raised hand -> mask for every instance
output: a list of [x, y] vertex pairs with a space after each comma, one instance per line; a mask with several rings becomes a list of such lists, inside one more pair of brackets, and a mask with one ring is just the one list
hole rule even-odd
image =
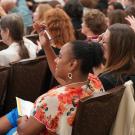
[[6, 14], [6, 13], [2, 6], [0, 6], [0, 16], [5, 16]]
[[39, 41], [41, 46], [48, 45], [50, 45], [51, 37], [49, 34], [49, 32], [48, 32], [46, 27], [45, 24], [41, 24], [35, 23], [33, 26], [33, 27], [39, 34]]
[[135, 31], [135, 17], [133, 16], [128, 16], [125, 18], [130, 24], [131, 28]]

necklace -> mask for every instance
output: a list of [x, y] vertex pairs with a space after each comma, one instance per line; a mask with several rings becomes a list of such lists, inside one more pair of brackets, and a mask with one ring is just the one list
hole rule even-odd
[[77, 82], [65, 85], [65, 87], [69, 87], [67, 88], [74, 87], [79, 87], [87, 84], [87, 81], [83, 81], [85, 82]]

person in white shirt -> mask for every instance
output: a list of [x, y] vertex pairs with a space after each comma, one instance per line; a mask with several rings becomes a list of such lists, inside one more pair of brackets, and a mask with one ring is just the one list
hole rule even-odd
[[9, 63], [21, 60], [22, 59], [31, 58], [35, 58], [36, 56], [36, 52], [37, 46], [31, 41], [29, 39], [23, 38], [24, 32], [24, 26], [23, 21], [20, 15], [13, 13], [14, 14], [9, 14], [5, 16], [2, 17], [0, 23], [1, 35], [3, 42], [9, 46], [7, 49], [0, 51], [0, 66], [7, 66]]

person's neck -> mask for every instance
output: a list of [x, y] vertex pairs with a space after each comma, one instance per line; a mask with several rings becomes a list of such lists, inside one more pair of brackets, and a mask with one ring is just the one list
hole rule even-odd
[[14, 41], [10, 39], [9, 39], [6, 44], [9, 46], [13, 43], [16, 42]]
[[104, 66], [102, 63], [100, 66], [96, 67], [93, 68], [94, 75], [98, 76], [100, 74], [103, 72]]
[[87, 32], [86, 36], [87, 38], [96, 36], [97, 35], [92, 32], [92, 31], [88, 31], [90, 32]]
[[64, 86], [69, 87], [75, 87], [73, 88], [77, 87], [80, 87], [88, 83], [86, 82], [88, 81], [82, 81], [84, 82], [79, 82], [71, 83]]
[[73, 77], [70, 81], [69, 79], [67, 80], [65, 85], [72, 84], [72, 83], [76, 83], [85, 82], [87, 79], [87, 74], [86, 76], [82, 75], [76, 75], [78, 76], [73, 76]]

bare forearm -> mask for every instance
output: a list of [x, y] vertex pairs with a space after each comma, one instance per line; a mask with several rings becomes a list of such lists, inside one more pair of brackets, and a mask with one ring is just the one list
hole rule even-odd
[[54, 61], [56, 58], [57, 57], [54, 51], [51, 46], [47, 45], [43, 47], [45, 48], [44, 49], [46, 56], [49, 66], [50, 69], [53, 75], [54, 77], [55, 75], [55, 71], [56, 63]]
[[59, 84], [64, 85], [65, 85], [65, 81], [60, 78], [56, 77], [55, 74], [56, 63], [54, 61], [57, 56], [56, 55], [54, 51], [51, 46], [44, 46], [44, 49], [46, 56], [49, 66], [50, 69], [53, 75], [58, 82]]
[[2, 116], [4, 117], [0, 118], [0, 135], [1, 135], [5, 134], [8, 130], [12, 128], [12, 126], [6, 117], [7, 116]]
[[43, 132], [45, 131], [45, 125], [42, 124], [37, 121], [34, 117], [30, 117], [27, 121], [25, 121], [18, 125], [17, 130], [18, 135], [38, 135]]

